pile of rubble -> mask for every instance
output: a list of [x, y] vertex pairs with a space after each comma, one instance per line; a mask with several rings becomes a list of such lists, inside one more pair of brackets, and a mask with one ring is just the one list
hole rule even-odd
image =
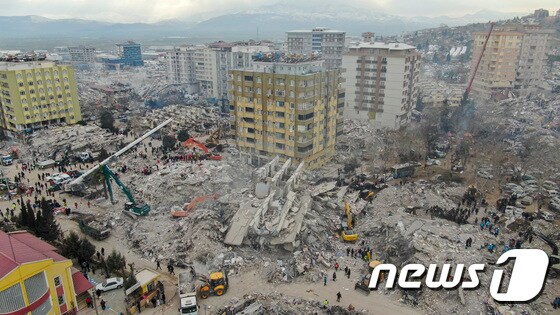
[[216, 127], [227, 123], [227, 119], [220, 117], [219, 113], [213, 112], [206, 108], [195, 106], [175, 105], [171, 105], [160, 109], [153, 110], [149, 115], [141, 117], [133, 122], [135, 126], [155, 126], [160, 122], [167, 119], [172, 118], [173, 122], [168, 126], [173, 130], [183, 130], [202, 132], [216, 128]]
[[125, 135], [116, 135], [95, 125], [91, 124], [86, 126], [78, 125], [74, 125], [65, 127], [35, 131], [30, 141], [30, 146], [23, 147], [30, 154], [23, 154], [24, 157], [32, 157], [41, 161], [47, 159], [55, 160], [58, 153], [64, 154], [69, 149], [75, 153], [83, 151], [98, 152], [102, 147], [109, 151], [116, 151], [123, 142], [125, 142]]

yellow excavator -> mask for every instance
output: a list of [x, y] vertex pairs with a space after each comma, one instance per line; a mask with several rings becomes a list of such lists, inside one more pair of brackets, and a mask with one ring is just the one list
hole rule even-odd
[[341, 234], [344, 241], [348, 242], [352, 242], [358, 240], [358, 234], [354, 231], [353, 230], [353, 223], [354, 223], [351, 210], [348, 202], [346, 199], [345, 204], [345, 214], [341, 223], [342, 229]]
[[199, 287], [199, 294], [202, 299], [206, 299], [211, 295], [223, 296], [222, 295], [227, 292], [229, 285], [228, 279], [226, 274], [222, 272], [215, 272], [211, 273], [209, 277], [204, 276], [200, 276], [198, 279], [205, 283]]

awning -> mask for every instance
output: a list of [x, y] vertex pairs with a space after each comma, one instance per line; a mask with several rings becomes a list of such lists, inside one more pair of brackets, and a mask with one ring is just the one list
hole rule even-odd
[[79, 295], [85, 292], [91, 288], [93, 288], [93, 284], [87, 280], [83, 274], [78, 271], [72, 274], [72, 280], [73, 282], [76, 295]]

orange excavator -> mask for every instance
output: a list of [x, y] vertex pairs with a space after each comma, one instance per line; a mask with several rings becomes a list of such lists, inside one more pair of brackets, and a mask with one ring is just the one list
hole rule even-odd
[[197, 204], [208, 200], [213, 200], [217, 198], [217, 194], [210, 194], [212, 195], [208, 195], [196, 197], [192, 199], [190, 203], [188, 203], [183, 206], [183, 210], [173, 211], [171, 211], [171, 215], [175, 218], [180, 217], [184, 217], [188, 216], [191, 211], [195, 208]]
[[184, 147], [191, 149], [198, 148], [202, 150], [208, 157], [208, 159], [213, 160], [221, 160], [223, 156], [215, 154], [209, 151], [209, 149], [202, 143], [197, 141], [192, 138], [187, 139], [183, 144], [183, 148]]

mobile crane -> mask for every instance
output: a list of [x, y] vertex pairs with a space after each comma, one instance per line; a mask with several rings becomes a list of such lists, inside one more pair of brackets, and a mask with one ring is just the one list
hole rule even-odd
[[480, 55], [478, 57], [477, 62], [470, 77], [468, 85], [463, 95], [463, 97], [461, 101], [461, 105], [463, 106], [467, 103], [469, 95], [471, 91], [473, 82], [480, 64], [481, 60], [486, 49], [487, 44], [489, 40], [495, 24], [496, 23], [492, 22], [490, 24], [490, 28], [487, 34], [484, 42], [482, 48]]
[[125, 210], [140, 215], [147, 215], [150, 210], [149, 206], [136, 201], [130, 191], [109, 168], [107, 165], [112, 162], [125, 153], [130, 149], [159, 130], [172, 121], [172, 119], [168, 119], [129, 144], [111, 156], [101, 162], [96, 166], [82, 174], [81, 176], [70, 182], [65, 187], [65, 191], [72, 194], [76, 194], [84, 191], [85, 189], [84, 180], [99, 171], [104, 176], [104, 180], [107, 185], [107, 189], [112, 203], [114, 203], [114, 198], [111, 185], [111, 178], [121, 188], [129, 200], [125, 205]]

